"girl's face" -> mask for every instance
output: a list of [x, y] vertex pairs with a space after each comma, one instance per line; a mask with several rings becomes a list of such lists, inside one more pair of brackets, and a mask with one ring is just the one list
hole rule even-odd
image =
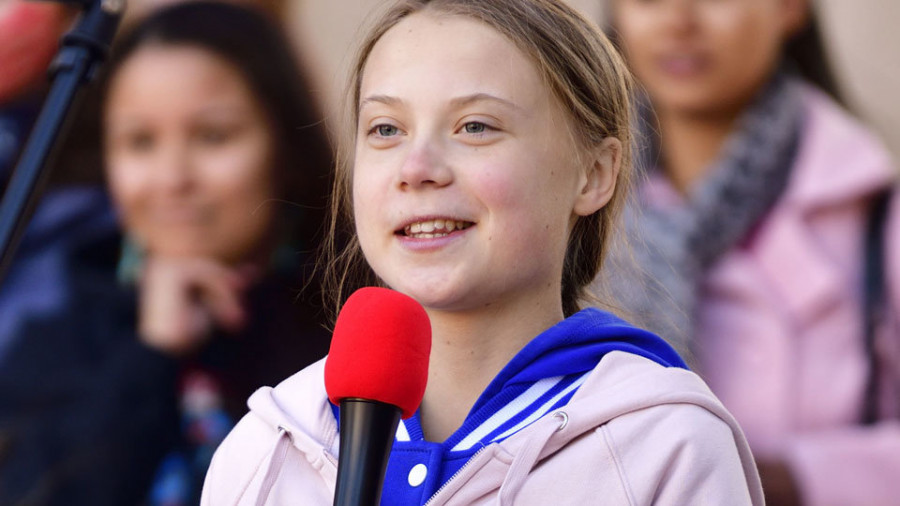
[[805, 0], [614, 0], [613, 23], [617, 29], [630, 66], [649, 93], [656, 107], [661, 110], [699, 114], [738, 110], [746, 104], [764, 84], [776, 67], [784, 38], [801, 23], [805, 13]]
[[362, 75], [353, 186], [354, 212], [361, 247], [374, 272], [391, 287], [412, 296], [429, 309], [464, 310], [508, 303], [555, 297], [558, 306], [565, 246], [585, 174], [576, 161], [576, 149], [566, 116], [530, 60], [499, 32], [468, 18], [419, 13], [408, 17], [388, 31], [373, 48]]
[[273, 211], [268, 201], [274, 195], [272, 167], [274, 147], [266, 116], [240, 73], [225, 60], [202, 48], [150, 46], [137, 50], [123, 65], [112, 82], [107, 100], [105, 135], [107, 170], [112, 193], [127, 229], [150, 253], [173, 256], [208, 256], [227, 263], [243, 262], [256, 253], [272, 229]]

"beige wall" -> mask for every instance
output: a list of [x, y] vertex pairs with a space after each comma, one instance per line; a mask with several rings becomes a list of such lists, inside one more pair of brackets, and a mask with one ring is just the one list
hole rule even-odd
[[897, 26], [900, 21], [900, 0], [819, 0], [822, 23], [827, 35], [827, 44], [842, 87], [854, 111], [876, 128], [893, 152], [896, 160], [900, 160], [900, 54], [900, 31]]
[[[856, 113], [874, 126], [900, 160], [900, 31], [896, 28], [900, 20], [900, 0], [819, 0], [818, 4], [827, 41], [838, 76], [850, 104]], [[384, 0], [293, 0], [293, 21], [304, 56], [313, 69], [319, 92], [331, 111], [340, 96], [344, 70], [358, 32], [368, 13], [383, 4]], [[592, 18], [599, 19], [603, 0], [570, 0], [570, 3]]]

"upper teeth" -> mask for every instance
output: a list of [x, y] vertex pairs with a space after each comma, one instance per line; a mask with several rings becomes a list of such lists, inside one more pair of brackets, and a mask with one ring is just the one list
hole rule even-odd
[[405, 232], [407, 235], [418, 234], [432, 234], [436, 231], [446, 234], [455, 230], [460, 230], [469, 227], [469, 222], [452, 220], [438, 219], [419, 222], [405, 226]]

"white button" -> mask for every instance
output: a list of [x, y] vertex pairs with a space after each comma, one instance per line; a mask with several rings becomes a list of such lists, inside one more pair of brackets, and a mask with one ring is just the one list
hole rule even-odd
[[416, 464], [410, 471], [408, 477], [408, 481], [411, 487], [416, 487], [420, 485], [424, 482], [427, 475], [427, 467], [423, 464]]

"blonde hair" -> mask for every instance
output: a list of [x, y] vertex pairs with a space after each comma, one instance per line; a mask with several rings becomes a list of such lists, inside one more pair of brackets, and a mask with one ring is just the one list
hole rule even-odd
[[560, 0], [400, 0], [387, 9], [373, 24], [359, 47], [351, 69], [346, 92], [345, 116], [338, 143], [338, 159], [332, 195], [329, 229], [323, 249], [326, 306], [336, 313], [348, 295], [358, 287], [382, 284], [366, 262], [355, 234], [352, 204], [352, 159], [355, 147], [362, 74], [372, 49], [384, 34], [406, 17], [421, 12], [467, 17], [484, 23], [505, 36], [533, 62], [564, 111], [568, 114], [577, 141], [585, 147], [596, 147], [606, 138], [613, 137], [621, 140], [623, 151], [614, 196], [605, 207], [592, 215], [578, 218], [568, 240], [562, 280], [562, 300], [564, 315], [569, 316], [579, 310], [581, 301], [590, 299], [599, 302], [588, 290], [588, 286], [597, 275], [609, 249], [608, 243], [622, 209], [631, 177], [631, 105], [632, 79], [622, 59], [608, 39], [596, 26]]

